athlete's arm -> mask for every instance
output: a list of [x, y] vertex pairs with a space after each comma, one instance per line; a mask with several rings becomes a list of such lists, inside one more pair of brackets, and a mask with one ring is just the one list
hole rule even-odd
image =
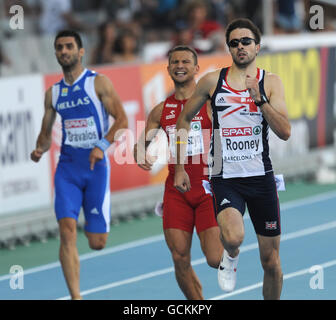
[[150, 158], [146, 153], [147, 148], [156, 135], [160, 126], [161, 128], [160, 122], [162, 111], [164, 106], [164, 102], [161, 102], [152, 109], [148, 116], [145, 128], [140, 137], [138, 141], [134, 146], [134, 158], [137, 163], [139, 167], [145, 170], [150, 170], [152, 166], [152, 162]]
[[193, 118], [211, 96], [216, 85], [217, 84], [219, 72], [215, 71], [208, 74], [201, 78], [197, 84], [194, 92], [191, 98], [189, 98], [180, 115], [177, 120], [176, 129], [177, 134], [176, 137], [176, 157], [174, 185], [179, 191], [184, 192], [189, 191], [191, 186], [189, 178], [184, 169], [184, 163], [186, 150], [188, 139], [188, 132], [190, 128], [190, 123]]
[[38, 162], [42, 156], [44, 152], [48, 151], [51, 145], [52, 137], [52, 128], [56, 118], [56, 112], [52, 105], [52, 89], [50, 88], [45, 92], [44, 109], [44, 116], [43, 116], [41, 129], [39, 135], [37, 139], [35, 151], [34, 149], [31, 154], [31, 158], [34, 162]]
[[288, 140], [291, 134], [291, 126], [288, 118], [288, 114], [286, 106], [285, 99], [284, 87], [280, 77], [274, 74], [269, 74], [266, 79], [268, 80], [271, 85], [271, 89], [270, 93], [269, 104], [267, 104], [262, 107], [262, 111], [264, 116], [271, 128], [275, 133], [278, 137], [284, 140]]
[[[106, 76], [102, 75], [97, 75], [95, 79], [95, 88], [97, 96], [104, 106], [108, 114], [112, 116], [115, 120], [113, 124], [107, 133], [104, 138], [111, 144], [120, 137], [120, 136], [128, 126], [128, 119], [123, 107], [119, 96], [115, 90], [110, 80]], [[93, 170], [94, 166], [97, 161], [102, 160], [104, 156], [104, 152], [100, 148], [96, 147], [91, 151], [89, 159], [91, 170]]]
[[[281, 80], [279, 76], [272, 74], [268, 73], [265, 77], [265, 91], [269, 93], [269, 103], [265, 103], [261, 106], [261, 110], [266, 120], [270, 127], [279, 138], [284, 140], [288, 140], [290, 136], [291, 132], [291, 127], [290, 123], [288, 119], [288, 115], [285, 100], [284, 87]], [[259, 89], [258, 80], [249, 78], [251, 79], [247, 79], [247, 86], [250, 90], [251, 97], [256, 101], [260, 101], [260, 94]]]

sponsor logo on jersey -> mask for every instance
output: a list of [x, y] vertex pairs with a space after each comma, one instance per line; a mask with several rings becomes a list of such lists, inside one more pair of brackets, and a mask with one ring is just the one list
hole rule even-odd
[[215, 103], [217, 106], [223, 106], [227, 105], [227, 103], [224, 97], [222, 96], [218, 98]]
[[253, 132], [255, 135], [259, 135], [261, 132], [261, 126], [256, 126], [253, 128]]
[[80, 91], [81, 89], [79, 85], [76, 85], [73, 90], [73, 92]]
[[225, 198], [224, 198], [220, 204], [222, 207], [222, 205], [231, 203], [231, 201]]
[[169, 125], [171, 126], [166, 126], [166, 132], [171, 133], [175, 131], [176, 127], [176, 125]]
[[64, 123], [65, 129], [76, 128], [83, 128], [94, 125], [94, 121], [91, 119], [73, 119], [71, 120], [65, 120]]
[[198, 122], [191, 122], [191, 128], [193, 131], [197, 131], [201, 130], [201, 124]]
[[95, 214], [98, 215], [99, 213], [97, 209], [98, 208], [94, 208], [91, 210], [91, 214]]
[[175, 116], [175, 110], [171, 110], [169, 115], [166, 116], [166, 120], [172, 119], [175, 118], [176, 114]]
[[252, 127], [239, 127], [237, 128], [222, 128], [222, 136], [225, 137], [229, 137], [246, 136], [251, 136], [252, 134]]
[[173, 104], [167, 103], [166, 106], [168, 108], [176, 108], [177, 106], [177, 104]]

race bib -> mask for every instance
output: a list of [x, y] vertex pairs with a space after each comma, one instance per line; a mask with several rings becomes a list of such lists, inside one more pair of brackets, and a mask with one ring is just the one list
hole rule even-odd
[[195, 122], [191, 122], [191, 128], [189, 132], [188, 139], [188, 143], [187, 154], [188, 156], [192, 156], [202, 154], [204, 153], [204, 146], [202, 130], [201, 122], [199, 121], [193, 121]]
[[97, 142], [98, 142], [99, 138], [95, 121], [93, 116], [88, 118], [76, 119], [69, 119], [64, 121], [64, 126], [66, 138], [65, 139], [65, 144], [71, 146], [75, 148], [79, 148], [90, 149], [94, 147]]
[[[195, 121], [191, 122], [191, 127], [188, 136], [187, 152], [186, 156], [193, 156], [201, 154], [205, 153], [204, 152], [204, 144], [203, 139], [201, 122], [199, 121]], [[169, 145], [171, 154], [174, 159], [176, 156], [176, 129], [175, 125], [171, 126], [167, 126], [166, 129], [167, 132], [169, 137]]]
[[262, 134], [262, 130], [260, 125], [255, 126], [228, 128], [221, 128], [222, 138], [222, 142], [223, 160], [226, 162], [236, 162], [247, 161], [253, 159], [257, 155], [263, 152]]

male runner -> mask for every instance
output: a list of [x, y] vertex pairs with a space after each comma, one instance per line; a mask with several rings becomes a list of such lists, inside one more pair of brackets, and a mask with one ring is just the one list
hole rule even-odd
[[[186, 140], [184, 131], [189, 129], [190, 122], [206, 100], [211, 99], [213, 119], [213, 132], [211, 146], [210, 176], [215, 209], [223, 243], [225, 249], [218, 272], [219, 286], [226, 291], [232, 291], [235, 286], [239, 249], [244, 237], [243, 215], [247, 206], [258, 239], [261, 261], [264, 272], [263, 294], [265, 299], [280, 299], [283, 278], [279, 255], [280, 233], [280, 213], [275, 181], [269, 156], [268, 131], [270, 127], [280, 139], [288, 140], [291, 129], [286, 109], [283, 84], [278, 76], [257, 68], [255, 59], [260, 49], [260, 33], [256, 26], [248, 19], [238, 19], [229, 24], [226, 33], [226, 39], [233, 61], [232, 66], [207, 74], [198, 82], [195, 92], [186, 105], [177, 122], [176, 130], [180, 135], [180, 143]], [[175, 185], [182, 193], [190, 189], [189, 178], [181, 163], [176, 165]], [[183, 159], [184, 148], [177, 148], [177, 157]]]
[[177, 46], [169, 51], [168, 72], [175, 84], [175, 93], [153, 108], [148, 117], [144, 136], [134, 148], [134, 156], [140, 167], [145, 170], [151, 170], [152, 164], [148, 156], [145, 160], [145, 151], [160, 127], [167, 133], [171, 155], [170, 163], [168, 164], [169, 172], [165, 185], [163, 204], [163, 226], [165, 238], [172, 255], [175, 268], [175, 273], [178, 284], [187, 299], [203, 299], [201, 283], [191, 265], [191, 256], [190, 252], [192, 241], [193, 230], [195, 225], [200, 241], [202, 250], [206, 257], [208, 265], [217, 269], [224, 249], [219, 238], [219, 230], [214, 213], [206, 166], [207, 160], [202, 159], [203, 155], [207, 156], [206, 149], [209, 144], [211, 125], [210, 109], [205, 102], [198, 114], [191, 120], [192, 128], [188, 141], [188, 155], [186, 169], [191, 178], [192, 189], [183, 195], [173, 187], [176, 140], [175, 135], [176, 120], [187, 100], [192, 94], [196, 85], [195, 76], [199, 70], [196, 51], [188, 46]]
[[[60, 157], [55, 176], [55, 210], [60, 232], [60, 247], [59, 256], [63, 271], [72, 299], [80, 299], [79, 273], [80, 269], [78, 253], [76, 243], [76, 226], [80, 209], [83, 205], [85, 217], [85, 233], [88, 239], [90, 248], [97, 250], [104, 248], [110, 227], [110, 189], [109, 182], [110, 174], [109, 161], [105, 153], [106, 149], [110, 146], [121, 132], [120, 130], [127, 127], [127, 118], [118, 95], [109, 79], [83, 67], [81, 61], [85, 52], [79, 35], [72, 31], [62, 31], [56, 35], [54, 44], [56, 57], [63, 70], [64, 78], [46, 91], [45, 98], [45, 110], [41, 130], [36, 143], [36, 148], [31, 154], [31, 160], [38, 162], [44, 152], [48, 151], [51, 145], [52, 129], [57, 111], [62, 119], [62, 129], [63, 135]], [[108, 115], [113, 117], [115, 121], [109, 130]]]

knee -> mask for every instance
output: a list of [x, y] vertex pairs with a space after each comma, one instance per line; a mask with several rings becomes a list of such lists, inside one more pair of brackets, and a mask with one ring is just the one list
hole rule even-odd
[[208, 265], [213, 268], [218, 268], [223, 253], [223, 249], [219, 250], [208, 250], [207, 252], [203, 252], [205, 253], [206, 260]]
[[278, 254], [276, 253], [271, 253], [273, 254], [262, 256], [261, 257], [261, 263], [263, 268], [265, 272], [271, 273], [275, 273], [281, 271], [280, 258]]
[[244, 233], [242, 232], [230, 232], [230, 231], [223, 234], [223, 240], [226, 248], [234, 249], [239, 248], [242, 243], [244, 239]]
[[59, 227], [59, 231], [61, 243], [63, 245], [69, 245], [75, 242], [76, 242], [76, 238], [77, 232], [76, 225], [75, 225], [71, 223], [66, 223], [62, 222]]
[[208, 265], [213, 268], [218, 268], [220, 262], [221, 256], [218, 257], [214, 256], [210, 255], [212, 256], [206, 256], [206, 260]]
[[190, 254], [184, 252], [172, 251], [172, 255], [173, 261], [175, 266], [179, 268], [186, 268], [190, 266], [191, 265], [190, 258]]
[[93, 250], [101, 250], [105, 248], [106, 243], [105, 239], [101, 239], [99, 238], [97, 239], [89, 239], [89, 247]]

